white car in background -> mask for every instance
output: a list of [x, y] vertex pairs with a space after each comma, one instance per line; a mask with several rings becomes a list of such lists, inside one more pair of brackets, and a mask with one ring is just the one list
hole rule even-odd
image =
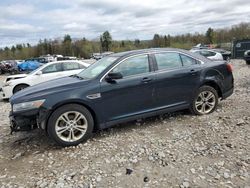
[[73, 60], [67, 60], [63, 61], [59, 61], [48, 63], [40, 67], [32, 72], [28, 74], [21, 74], [9, 76], [6, 78], [0, 91], [2, 94], [2, 98], [4, 99], [8, 99], [15, 93], [27, 87], [31, 86], [47, 81], [54, 79], [72, 75], [77, 74], [83, 70], [91, 64], [89, 64], [81, 61]]
[[194, 49], [190, 50], [191, 52], [196, 53], [197, 53], [208, 58], [212, 60], [223, 60], [223, 55], [220, 53], [219, 52], [208, 49]]

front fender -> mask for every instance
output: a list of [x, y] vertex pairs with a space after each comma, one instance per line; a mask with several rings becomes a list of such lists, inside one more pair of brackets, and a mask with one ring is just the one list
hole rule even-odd
[[50, 117], [55, 110], [65, 105], [70, 104], [78, 104], [83, 106], [89, 110], [93, 117], [95, 124], [95, 129], [100, 129], [100, 125], [102, 124], [101, 115], [98, 111], [98, 110], [91, 102], [91, 104], [87, 101], [80, 99], [71, 99], [56, 103], [52, 106], [48, 108], [44, 108], [39, 111], [38, 119], [38, 123], [42, 125], [40, 126], [42, 129], [46, 129], [47, 125], [47, 123]]

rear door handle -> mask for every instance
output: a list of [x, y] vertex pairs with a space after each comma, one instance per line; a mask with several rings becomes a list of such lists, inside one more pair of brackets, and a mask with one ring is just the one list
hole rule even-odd
[[147, 83], [151, 81], [152, 81], [152, 79], [147, 77], [143, 78], [142, 81], [143, 83]]

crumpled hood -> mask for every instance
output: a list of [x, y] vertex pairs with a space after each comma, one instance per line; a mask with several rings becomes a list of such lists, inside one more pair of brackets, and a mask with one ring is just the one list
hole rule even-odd
[[36, 99], [40, 97], [45, 96], [45, 97], [50, 94], [54, 94], [59, 92], [72, 90], [72, 89], [80, 87], [87, 85], [90, 81], [88, 80], [83, 80], [73, 77], [62, 77], [64, 78], [60, 78], [53, 80], [45, 82], [26, 88], [25, 89], [20, 91], [15, 94], [10, 98], [10, 104], [17, 103], [33, 100], [31, 99]]

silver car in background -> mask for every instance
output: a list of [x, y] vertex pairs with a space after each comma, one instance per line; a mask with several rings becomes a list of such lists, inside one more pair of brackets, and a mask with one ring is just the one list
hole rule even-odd
[[212, 60], [223, 60], [223, 57], [221, 53], [211, 49], [191, 49], [190, 51], [194, 53], [200, 54], [201, 55]]

